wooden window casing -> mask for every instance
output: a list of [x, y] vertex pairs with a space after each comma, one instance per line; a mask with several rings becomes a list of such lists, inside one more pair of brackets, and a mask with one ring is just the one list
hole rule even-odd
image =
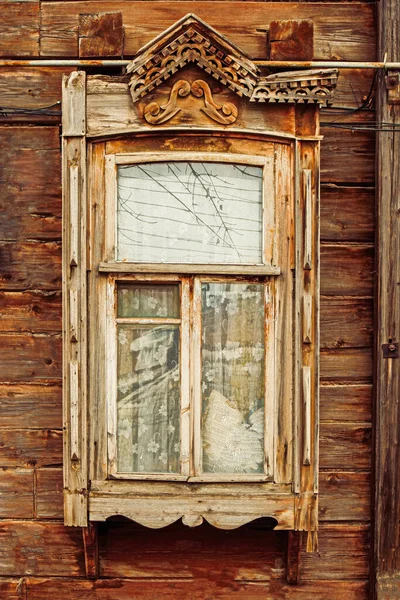
[[[248, 87], [213, 88], [213, 79], [196, 66], [185, 66], [185, 81], [175, 71], [139, 93], [137, 88], [142, 66], [132, 61], [132, 80], [117, 78], [113, 88], [109, 79], [76, 72], [63, 80], [63, 202], [64, 472], [65, 524], [85, 527], [89, 521], [102, 521], [114, 515], [122, 515], [152, 528], [163, 527], [181, 518], [186, 525], [196, 526], [205, 520], [218, 527], [231, 529], [261, 517], [274, 517], [277, 529], [309, 531], [308, 549], [316, 549], [318, 522], [319, 233], [319, 129], [317, 101], [333, 89], [338, 74], [306, 72], [283, 78], [286, 94], [284, 103], [262, 104], [271, 91], [273, 102], [278, 101], [276, 81], [263, 80], [254, 64], [233, 46], [229, 51], [256, 88], [250, 100]], [[256, 264], [185, 264], [117, 260], [115, 252], [117, 166], [176, 161], [251, 165], [263, 168], [262, 260]], [[265, 306], [265, 463], [264, 473], [204, 473], [201, 467], [200, 330], [201, 314], [199, 288], [202, 282], [262, 282], [269, 294]], [[180, 318], [169, 322], [180, 327], [181, 353], [181, 462], [179, 474], [118, 472], [116, 445], [116, 399], [117, 347], [115, 331], [121, 319], [116, 313], [115, 287], [130, 282], [153, 284], [175, 281], [183, 292]], [[190, 16], [177, 26], [197, 28], [225, 53], [230, 44], [194, 16]], [[226, 86], [226, 81], [210, 61], [210, 72]], [[313, 104], [296, 104], [307, 93]], [[165, 34], [166, 47], [175, 31], [172, 27]], [[165, 43], [158, 38], [154, 53]], [[141, 52], [151, 54], [154, 48], [150, 45]]]

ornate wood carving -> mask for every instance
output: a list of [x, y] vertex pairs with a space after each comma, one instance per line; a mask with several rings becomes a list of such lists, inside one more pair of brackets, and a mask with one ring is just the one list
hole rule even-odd
[[252, 63], [247, 56], [199, 18], [189, 14], [170, 28], [149, 45], [145, 46], [127, 68], [127, 72], [132, 73], [130, 88], [132, 96], [134, 102], [148, 93], [167, 79], [179, 69], [190, 63], [195, 64], [241, 96], [250, 97], [256, 84], [259, 73], [257, 66]]
[[238, 112], [237, 107], [232, 103], [217, 104], [213, 99], [211, 90], [208, 84], [203, 80], [196, 80], [191, 84], [185, 80], [178, 80], [171, 89], [169, 100], [166, 104], [161, 105], [154, 101], [146, 105], [144, 109], [144, 117], [147, 122], [154, 125], [161, 124], [173, 118], [181, 110], [177, 103], [179, 97], [187, 97], [190, 93], [194, 96], [199, 98], [204, 97], [204, 106], [199, 109], [216, 122], [227, 125], [235, 122], [237, 118]]
[[311, 70], [279, 73], [270, 75], [264, 78], [259, 78], [256, 86], [250, 99], [253, 102], [275, 102], [298, 103], [328, 103], [332, 101], [334, 91], [337, 84], [338, 72], [335, 68], [328, 70]]
[[[262, 76], [257, 66], [241, 51], [199, 18], [189, 14], [141, 50], [127, 68], [127, 72], [132, 74], [129, 85], [133, 101], [143, 97], [185, 66], [192, 62], [216, 79], [242, 97], [247, 97], [252, 102], [321, 103], [330, 102], [337, 83], [338, 71], [334, 69], [287, 72]], [[213, 118], [215, 117], [214, 106], [207, 107], [209, 100], [203, 88], [206, 102], [204, 112]], [[222, 111], [227, 117], [233, 117], [234, 112], [227, 114], [222, 106]], [[200, 88], [197, 93], [192, 89], [192, 94], [201, 96]], [[171, 91], [171, 97], [175, 90], [176, 84]], [[158, 117], [160, 111], [154, 115], [150, 112], [154, 116]], [[152, 111], [158, 110], [153, 106]], [[215, 118], [218, 122], [226, 123]]]

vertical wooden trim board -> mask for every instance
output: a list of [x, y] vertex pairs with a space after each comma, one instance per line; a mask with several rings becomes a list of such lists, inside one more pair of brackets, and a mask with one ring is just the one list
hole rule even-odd
[[66, 525], [87, 526], [87, 413], [86, 401], [87, 395], [86, 383], [87, 373], [86, 355], [87, 349], [86, 280], [86, 141], [85, 137], [86, 89], [86, 74], [82, 72], [75, 72], [63, 79], [63, 232], [63, 407], [64, 441], [64, 520]]
[[[400, 358], [384, 358], [382, 344], [400, 342], [400, 149], [398, 132], [382, 131], [377, 134], [377, 214], [378, 218], [376, 263], [378, 275], [376, 302], [376, 378], [375, 429], [374, 567], [373, 587], [376, 600], [400, 599], [400, 402]], [[400, 5], [398, 0], [382, 0], [377, 3], [379, 35], [379, 61], [386, 55], [388, 61], [399, 60], [400, 52]], [[395, 127], [400, 125], [400, 104], [389, 104], [385, 76], [383, 72], [378, 80], [377, 109], [378, 123], [390, 123]]]

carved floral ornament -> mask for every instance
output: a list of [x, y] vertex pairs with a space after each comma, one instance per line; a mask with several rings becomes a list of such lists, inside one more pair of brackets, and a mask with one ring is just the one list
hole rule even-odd
[[[328, 103], [332, 100], [338, 77], [338, 71], [334, 69], [298, 71], [261, 75], [259, 68], [239, 49], [220, 34], [196, 16], [189, 14], [139, 51], [136, 57], [127, 67], [127, 72], [132, 74], [129, 84], [131, 95], [134, 103], [147, 95], [185, 66], [193, 63], [241, 97], [246, 97], [250, 102], [269, 103]], [[232, 103], [218, 104], [213, 98], [209, 85], [202, 79], [191, 82], [181, 79], [172, 86], [168, 102], [162, 105], [154, 101], [145, 106], [144, 117], [150, 124], [161, 124], [173, 118], [180, 111], [178, 99], [190, 95], [203, 99], [205, 105], [199, 109], [216, 122], [227, 125], [234, 123], [238, 114], [236, 106]]]

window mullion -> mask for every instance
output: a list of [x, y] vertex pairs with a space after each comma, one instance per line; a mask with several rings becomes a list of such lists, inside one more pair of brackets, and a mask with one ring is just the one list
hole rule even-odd
[[194, 277], [193, 284], [192, 321], [192, 337], [191, 344], [192, 348], [191, 357], [191, 379], [192, 411], [192, 430], [193, 464], [192, 475], [196, 476], [202, 473], [202, 456], [201, 423], [202, 397], [201, 380], [202, 376], [201, 371], [201, 347], [202, 343], [201, 328], [201, 281], [199, 277]]
[[181, 460], [181, 474], [189, 477], [190, 473], [191, 439], [191, 414], [190, 379], [190, 282], [190, 278], [184, 277], [181, 281], [181, 330], [180, 334], [181, 338], [180, 358], [181, 380]]

